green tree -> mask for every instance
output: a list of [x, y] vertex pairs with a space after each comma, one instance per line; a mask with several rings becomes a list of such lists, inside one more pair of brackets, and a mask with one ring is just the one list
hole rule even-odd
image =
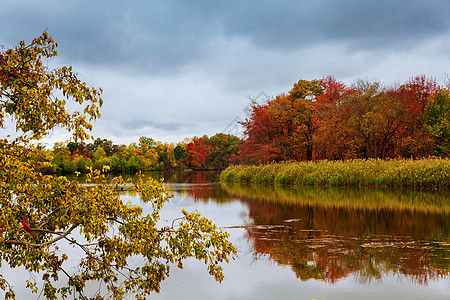
[[65, 146], [63, 142], [58, 142], [54, 144], [52, 153], [53, 155], [53, 162], [56, 167], [58, 173], [73, 173], [76, 169], [76, 164], [70, 157], [71, 154], [69, 148]]
[[70, 154], [74, 154], [77, 149], [77, 144], [74, 142], [72, 141], [67, 144], [67, 145], [68, 150], [69, 148]]
[[218, 133], [211, 137], [206, 143], [213, 147], [210, 154], [207, 158], [207, 164], [209, 168], [216, 169], [225, 169], [230, 163], [231, 159], [238, 155], [239, 151], [239, 144], [240, 140], [238, 137], [228, 134]]
[[[21, 41], [19, 46], [0, 53], [0, 125], [9, 116], [16, 121], [16, 129], [22, 133], [15, 139], [0, 139], [0, 264], [8, 264], [12, 268], [20, 266], [29, 272], [40, 275], [44, 285], [42, 293], [47, 299], [66, 298], [72, 295], [88, 300], [84, 290], [87, 282], [103, 282], [108, 290], [107, 298], [119, 299], [126, 293], [135, 293], [137, 299], [143, 299], [153, 291], [159, 291], [161, 282], [169, 275], [171, 263], [182, 267], [184, 259], [195, 257], [207, 265], [208, 272], [219, 282], [224, 278], [220, 264], [235, 254], [236, 250], [227, 239], [228, 235], [196, 212], [190, 213], [182, 210], [183, 219], [178, 220], [171, 226], [161, 227], [157, 225], [160, 211], [169, 198], [160, 182], [140, 176], [132, 185], [140, 195], [143, 202], [151, 204], [152, 212], [144, 216], [142, 208], [124, 203], [118, 192], [125, 182], [121, 177], [108, 182], [99, 170], [89, 172], [87, 181], [94, 180], [98, 184], [88, 187], [62, 177], [43, 175], [35, 169], [32, 158], [40, 152], [30, 144], [34, 140], [45, 136], [56, 126], [66, 129], [72, 133], [76, 142], [90, 136], [85, 132], [92, 128], [91, 122], [99, 117], [99, 107], [102, 103], [100, 96], [101, 90], [89, 88], [77, 78], [71, 67], [62, 67], [51, 71], [43, 68], [42, 60], [56, 56], [56, 43], [45, 33], [27, 45]], [[79, 263], [79, 268], [70, 270], [66, 268], [70, 253], [61, 252], [60, 244], [64, 242], [82, 250], [84, 254]], [[5, 299], [15, 298], [13, 288], [0, 273], [0, 288], [5, 290]], [[80, 104], [81, 109], [72, 113], [66, 111], [65, 106], [68, 101]], [[142, 263], [137, 267], [130, 267], [126, 262], [135, 257]], [[26, 283], [35, 293], [39, 292], [36, 283], [31, 281]], [[92, 295], [92, 299], [100, 299], [102, 295]]]
[[91, 154], [93, 159], [96, 160], [97, 160], [106, 156], [106, 152], [105, 151], [102, 147], [99, 147]]
[[139, 146], [142, 150], [143, 154], [144, 153], [149, 149], [153, 148], [155, 146], [155, 142], [154, 139], [146, 137], [140, 137], [139, 140]]
[[424, 111], [425, 126], [432, 136], [436, 139], [440, 146], [441, 154], [448, 155], [450, 154], [450, 149], [449, 145], [450, 139], [450, 91], [442, 89], [436, 92], [430, 96]]
[[118, 150], [118, 146], [113, 144], [113, 142], [109, 140], [97, 138], [94, 142], [94, 143], [90, 145], [90, 151], [93, 152], [97, 150], [98, 148], [102, 148], [105, 152], [106, 157], [107, 156], [110, 156]]

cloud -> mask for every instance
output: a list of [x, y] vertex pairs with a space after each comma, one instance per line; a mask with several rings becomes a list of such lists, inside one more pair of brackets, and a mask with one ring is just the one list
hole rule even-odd
[[[270, 2], [252, 2], [246, 1], [238, 13], [226, 15], [227, 33], [231, 35], [250, 36], [256, 45], [273, 48], [284, 49], [296, 49], [309, 46], [313, 43], [342, 41], [351, 42], [356, 49], [363, 47], [390, 47], [395, 43], [414, 42], [417, 36], [426, 37], [448, 32], [450, 23], [447, 16], [450, 6], [449, 1], [392, 1], [388, 0], [376, 1], [361, 1], [357, 0], [343, 1], [330, 1], [312, 0], [300, 2], [296, 1]], [[383, 41], [388, 43], [376, 44]], [[360, 45], [361, 41], [366, 42]]]
[[133, 1], [115, 1], [3, 0], [0, 15], [0, 43], [10, 47], [22, 40], [30, 40], [47, 29], [59, 44], [57, 60], [48, 64], [71, 65], [89, 85], [100, 86], [104, 88], [102, 118], [96, 122], [94, 131], [97, 136], [119, 140], [125, 143], [140, 135], [173, 142], [188, 136], [211, 135], [222, 131], [235, 117], [244, 116], [243, 109], [248, 102], [248, 97], [254, 97], [262, 92], [272, 96], [287, 91], [300, 79], [310, 79], [333, 75], [349, 84], [356, 78], [374, 78], [389, 84], [393, 81], [406, 81], [410, 76], [421, 74], [439, 77], [444, 75], [450, 64], [449, 44], [450, 20], [447, 15], [450, 10], [450, 2], [446, 0], [425, 1], [421, 0], [337, 1], [333, 0], [277, 1], [257, 0], [180, 1], [173, 0]]
[[[100, 1], [87, 1], [65, 2], [48, 0], [39, 2], [29, 1], [9, 1], [1, 17], [2, 28], [9, 28], [8, 23], [24, 29], [15, 29], [8, 38], [12, 39], [19, 32], [27, 32], [19, 36], [30, 37], [29, 29], [33, 28], [33, 37], [46, 27], [61, 44], [61, 54], [67, 61], [125, 69], [131, 73], [160, 75], [179, 71], [182, 67], [200, 60], [206, 56], [215, 56], [207, 45], [221, 37], [227, 40], [245, 40], [257, 48], [274, 49], [283, 53], [308, 48], [321, 43], [346, 42], [350, 51], [375, 48], [392, 49], [407, 46], [417, 46], [417, 37], [426, 39], [449, 33], [450, 22], [447, 15], [450, 10], [449, 1], [360, 1], [356, 0], [342, 1], [323, 0], [295, 1], [175, 1], [113, 1], [106, 4]], [[17, 21], [18, 15], [10, 14], [10, 10], [22, 11], [25, 2], [28, 8]]]
[[148, 128], [155, 129], [172, 132], [180, 130], [183, 127], [189, 126], [189, 124], [178, 123], [176, 122], [170, 123], [166, 123], [156, 122], [149, 120], [144, 120], [140, 119], [142, 120], [135, 120], [125, 121], [121, 123], [123, 129], [131, 131], [140, 131], [143, 129]]

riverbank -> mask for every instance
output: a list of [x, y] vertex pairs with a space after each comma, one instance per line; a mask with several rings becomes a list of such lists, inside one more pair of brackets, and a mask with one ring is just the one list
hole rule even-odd
[[221, 173], [220, 180], [224, 182], [230, 182], [250, 184], [254, 183], [293, 186], [342, 186], [351, 187], [355, 186], [372, 187], [410, 188], [429, 189], [450, 189], [450, 159], [428, 158], [429, 159], [411, 160], [399, 159], [386, 161], [378, 160], [323, 161], [311, 162], [289, 162], [255, 166], [244, 166], [240, 165], [230, 166]]

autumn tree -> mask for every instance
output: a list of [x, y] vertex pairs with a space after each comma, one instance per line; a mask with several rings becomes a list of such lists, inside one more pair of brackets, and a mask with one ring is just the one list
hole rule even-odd
[[[0, 143], [0, 264], [8, 264], [11, 268], [22, 267], [29, 272], [40, 276], [43, 284], [42, 294], [48, 299], [67, 298], [71, 295], [84, 299], [122, 298], [125, 293], [134, 293], [136, 298], [143, 299], [152, 292], [160, 290], [160, 284], [169, 274], [171, 264], [182, 268], [184, 260], [191, 257], [197, 258], [205, 263], [210, 274], [220, 282], [223, 278], [221, 264], [237, 251], [227, 240], [228, 234], [197, 213], [182, 211], [183, 218], [173, 222], [172, 226], [158, 226], [160, 211], [170, 197], [164, 189], [162, 183], [140, 177], [134, 182], [128, 182], [140, 195], [143, 202], [151, 206], [151, 213], [143, 216], [143, 208], [122, 202], [118, 190], [126, 183], [120, 177], [108, 182], [97, 170], [88, 174], [88, 180], [95, 180], [96, 185], [86, 186], [62, 177], [43, 175], [36, 169], [35, 156], [40, 155], [44, 164], [51, 159], [31, 144], [57, 127], [64, 128], [73, 134], [75, 143], [89, 137], [88, 131], [92, 128], [91, 122], [100, 117], [99, 108], [102, 103], [101, 90], [91, 87], [80, 81], [70, 66], [51, 70], [45, 69], [43, 61], [56, 56], [56, 42], [45, 32], [29, 44], [22, 42], [17, 46], [0, 53], [0, 125], [4, 125], [6, 118], [12, 118], [20, 135], [16, 138], [4, 137]], [[107, 291], [106, 295], [85, 295], [85, 289], [87, 282], [104, 283]], [[79, 249], [83, 254], [76, 269], [67, 269], [68, 259], [76, 260], [80, 257], [72, 251], [65, 253], [61, 250], [62, 243]], [[15, 298], [15, 294], [5, 275], [0, 273], [0, 288], [5, 291], [5, 299]], [[40, 292], [37, 283], [30, 280], [27, 285], [34, 292]], [[73, 112], [66, 111], [66, 103], [70, 103], [72, 107], [79, 105], [80, 109]], [[136, 267], [126, 264], [134, 257], [140, 264]]]
[[213, 148], [212, 146], [207, 143], [208, 137], [205, 135], [201, 137], [193, 137], [190, 142], [186, 144], [186, 151], [187, 155], [186, 159], [187, 161], [186, 165], [194, 169], [208, 169], [207, 162], [207, 158], [210, 154]]
[[[447, 155], [441, 146], [446, 144], [444, 136], [446, 112], [442, 90], [434, 79], [421, 75], [410, 78], [405, 84], [400, 85], [384, 86], [381, 82], [362, 80], [357, 80], [349, 87], [330, 76], [317, 80], [299, 80], [287, 94], [281, 94], [264, 103], [250, 102], [248, 117], [242, 123], [245, 135], [237, 161], [244, 164], [262, 164], [272, 162], [329, 159], [333, 159], [413, 157], [419, 158], [431, 155]], [[430, 106], [428, 101], [434, 101]]]
[[155, 147], [156, 143], [152, 138], [142, 136], [142, 137], [139, 138], [139, 146], [142, 150], [144, 153], [148, 150], [154, 147]]
[[348, 107], [344, 105], [345, 100], [355, 91], [330, 75], [320, 80], [323, 92], [316, 97], [314, 121], [316, 126], [316, 129], [313, 140], [314, 145], [315, 159], [345, 159], [354, 158], [356, 145], [353, 139], [353, 134], [347, 124], [349, 113]]
[[255, 100], [251, 100], [248, 110], [248, 116], [244, 121], [238, 122], [244, 127], [244, 138], [241, 143], [240, 150], [238, 157], [238, 162], [245, 164], [253, 164], [268, 163], [279, 160], [278, 150], [273, 143], [277, 136], [277, 130], [269, 112], [269, 101], [265, 103], [259, 103]]
[[439, 154], [446, 156], [450, 155], [450, 92], [447, 90], [441, 89], [431, 95], [427, 104], [425, 108], [424, 115], [424, 120], [426, 128], [430, 133], [437, 141], [440, 148]]
[[431, 155], [435, 145], [434, 144], [433, 138], [424, 125], [424, 111], [430, 96], [440, 88], [435, 78], [429, 78], [424, 75], [420, 75], [411, 78], [404, 84], [399, 87], [398, 92], [402, 101], [402, 105], [405, 112], [404, 122], [406, 129], [401, 138], [400, 147], [401, 155], [407, 157], [421, 157]]
[[96, 138], [92, 144], [87, 144], [87, 148], [90, 153], [92, 153], [99, 149], [97, 148], [102, 148], [105, 153], [106, 156], [110, 156], [114, 154], [117, 150], [118, 146], [113, 144], [111, 140]]
[[353, 140], [356, 150], [356, 158], [379, 158], [383, 159], [400, 155], [401, 142], [399, 140], [407, 130], [408, 126], [408, 112], [405, 105], [405, 100], [402, 96], [401, 89], [394, 87], [385, 87], [379, 82], [371, 82], [360, 80], [352, 87], [352, 92], [346, 96], [342, 98], [340, 109], [345, 111], [346, 116], [343, 121], [345, 126], [350, 130], [349, 140]]
[[317, 96], [323, 93], [323, 88], [320, 80], [313, 80], [309, 81], [305, 80], [299, 80], [294, 86], [292, 90], [289, 93], [293, 101], [292, 106], [293, 110], [292, 118], [295, 126], [297, 127], [294, 136], [298, 136], [295, 142], [302, 144], [305, 150], [306, 160], [313, 160], [313, 139], [317, 126], [314, 117], [316, 113], [316, 108], [315, 110]]
[[240, 139], [237, 137], [229, 134], [219, 133], [210, 137], [206, 143], [212, 146], [212, 150], [207, 158], [207, 164], [210, 169], [225, 169], [231, 162], [234, 157], [238, 154], [239, 150], [239, 145]]
[[312, 160], [313, 156], [313, 137], [316, 127], [314, 120], [314, 102], [317, 96], [322, 93], [322, 88], [318, 80], [306, 81], [308, 80], [299, 80], [293, 87], [289, 94], [280, 94], [273, 99], [261, 104], [254, 101], [250, 102], [249, 115], [242, 123], [244, 130], [245, 138], [242, 144], [242, 150], [240, 154], [240, 160], [245, 163], [264, 163], [274, 161], [293, 160], [297, 161], [304, 160]]

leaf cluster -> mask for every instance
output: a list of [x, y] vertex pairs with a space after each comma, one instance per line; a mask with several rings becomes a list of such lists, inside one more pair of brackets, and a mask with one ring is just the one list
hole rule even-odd
[[[36, 38], [28, 45], [22, 40], [19, 45], [0, 53], [0, 126], [4, 125], [5, 117], [10, 116], [16, 123], [16, 130], [33, 139], [39, 139], [46, 135], [50, 130], [58, 126], [73, 132], [75, 139], [83, 139], [91, 137], [85, 132], [92, 129], [90, 122], [100, 117], [99, 107], [104, 103], [100, 96], [103, 90], [89, 87], [78, 78], [77, 74], [72, 71], [72, 67], [65, 66], [51, 70], [44, 66], [44, 60], [57, 56], [57, 44], [45, 31], [40, 37]], [[82, 105], [81, 111], [70, 112], [65, 109], [68, 100]]]

